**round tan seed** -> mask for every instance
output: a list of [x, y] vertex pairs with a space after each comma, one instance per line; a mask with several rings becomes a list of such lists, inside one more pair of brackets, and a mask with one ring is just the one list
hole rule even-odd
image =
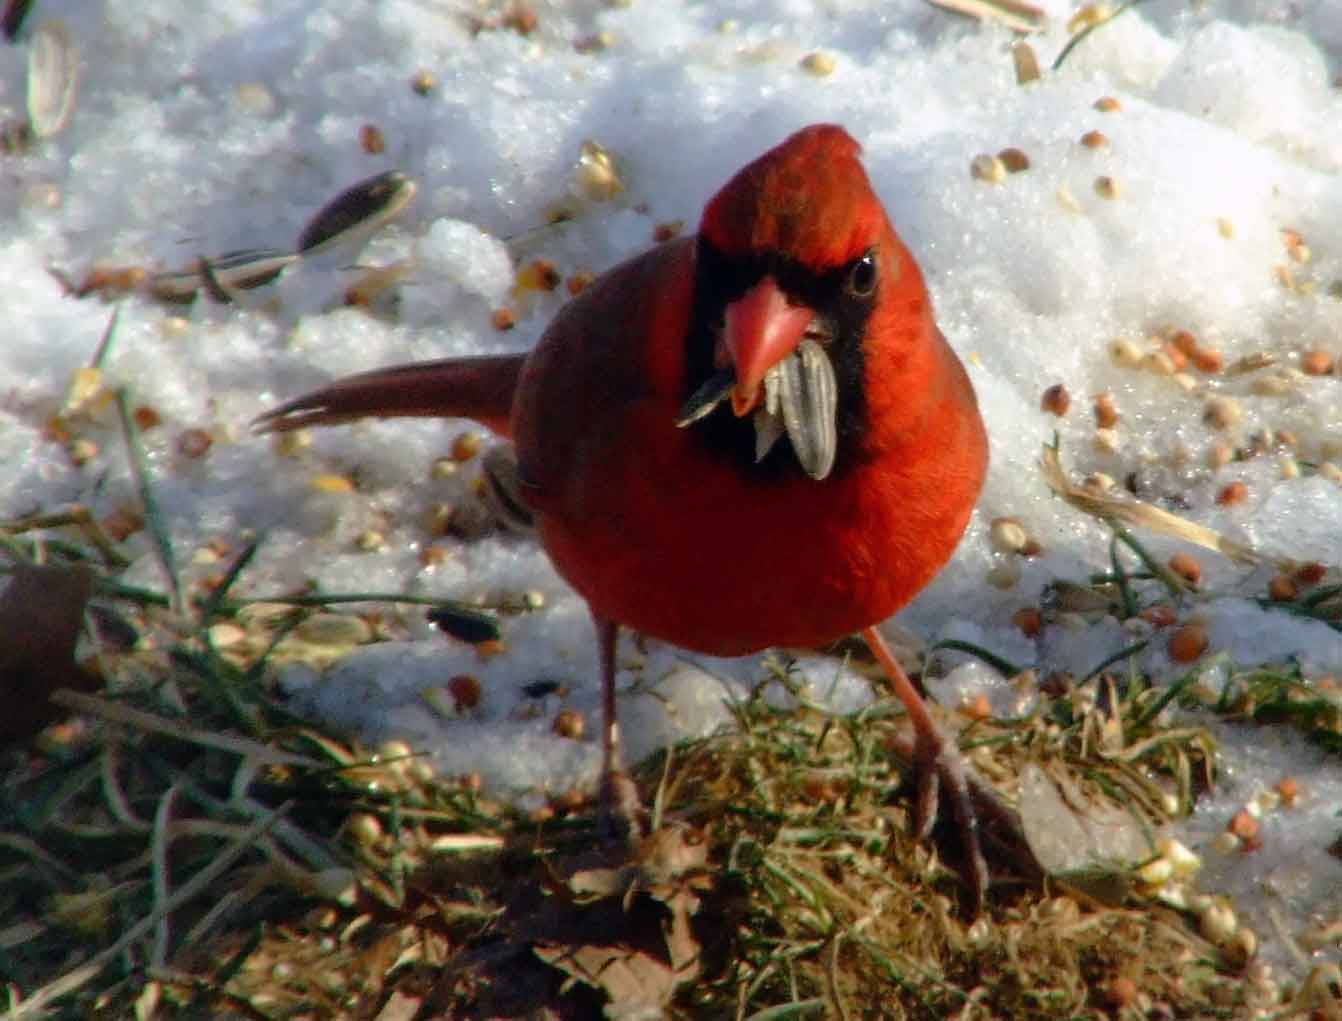
[[818, 77], [825, 77], [831, 75], [837, 67], [837, 62], [834, 56], [824, 51], [815, 51], [804, 56], [800, 62], [800, 67], [808, 73]]
[[991, 184], [999, 183], [1005, 179], [1007, 172], [1006, 167], [1002, 160], [992, 154], [982, 153], [973, 158], [970, 168], [972, 177]]
[[1030, 161], [1028, 155], [1018, 147], [1009, 147], [1002, 150], [996, 155], [1007, 171], [1013, 174], [1022, 172], [1030, 168]]
[[1212, 428], [1223, 431], [1230, 429], [1239, 424], [1243, 416], [1242, 409], [1238, 401], [1230, 397], [1222, 396], [1216, 396], [1209, 399], [1204, 406], [1203, 415], [1203, 422]]
[[1018, 519], [1010, 517], [999, 517], [992, 520], [990, 524], [990, 542], [994, 550], [1005, 553], [1019, 553], [1025, 546], [1029, 539], [1028, 534], [1022, 524]]
[[1088, 130], [1080, 137], [1080, 143], [1085, 147], [1094, 150], [1105, 149], [1109, 147], [1110, 143], [1108, 137], [1098, 130]]
[[1123, 367], [1137, 367], [1142, 363], [1144, 355], [1140, 345], [1128, 338], [1120, 337], [1111, 341], [1108, 349], [1112, 361], [1116, 364]]
[[1103, 96], [1096, 100], [1092, 107], [1097, 111], [1107, 113], [1122, 111], [1122, 106], [1120, 102], [1117, 98], [1110, 96]]
[[585, 718], [580, 712], [570, 709], [563, 709], [556, 714], [552, 726], [553, 732], [558, 736], [576, 741], [582, 739], [585, 731]]
[[1094, 180], [1094, 190], [1099, 197], [1108, 200], [1116, 199], [1120, 194], [1121, 189], [1117, 180], [1107, 175], [1101, 175]]
[[1097, 428], [1092, 439], [1094, 448], [1100, 453], [1108, 455], [1116, 454], [1122, 448], [1122, 439], [1116, 430], [1107, 428]]

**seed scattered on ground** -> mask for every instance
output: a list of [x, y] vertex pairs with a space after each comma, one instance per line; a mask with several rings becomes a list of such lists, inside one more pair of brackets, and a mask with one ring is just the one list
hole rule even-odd
[[1061, 418], [1066, 415], [1071, 405], [1071, 394], [1063, 383], [1057, 383], [1047, 388], [1043, 393], [1040, 404], [1042, 410]]
[[1205, 627], [1196, 623], [1187, 623], [1171, 633], [1168, 643], [1168, 650], [1171, 657], [1175, 662], [1188, 663], [1197, 660], [1208, 648], [1209, 640]]
[[1318, 349], [1311, 349], [1301, 354], [1301, 368], [1307, 375], [1318, 376], [1331, 374], [1334, 369], [1334, 358], [1329, 352]]
[[1013, 613], [1012, 622], [1026, 637], [1036, 637], [1042, 629], [1043, 620], [1040, 610], [1035, 607], [1022, 607]]
[[1203, 415], [1203, 422], [1215, 430], [1228, 430], [1241, 422], [1243, 415], [1242, 409], [1238, 401], [1233, 398], [1224, 396], [1216, 396], [1209, 399], [1204, 406]]
[[1273, 601], [1282, 602], [1293, 602], [1299, 594], [1297, 584], [1290, 576], [1283, 574], [1278, 574], [1271, 579], [1268, 586], [1268, 594]]
[[984, 153], [975, 156], [971, 162], [970, 169], [972, 177], [990, 184], [999, 183], [1005, 179], [1007, 172], [1006, 167], [1002, 160], [991, 154]]
[[1170, 557], [1167, 565], [1172, 572], [1194, 586], [1199, 585], [1202, 575], [1202, 568], [1197, 558], [1186, 552], [1179, 552]]
[[1247, 500], [1248, 492], [1246, 484], [1240, 480], [1228, 484], [1219, 491], [1215, 502], [1222, 506], [1236, 506], [1242, 504]]
[[1022, 523], [1018, 519], [1011, 517], [999, 517], [992, 520], [990, 527], [990, 541], [994, 550], [1005, 553], [1019, 553], [1024, 547], [1028, 540], [1028, 534]]
[[1102, 429], [1112, 429], [1120, 421], [1120, 416], [1115, 398], [1112, 393], [1105, 392], [1095, 396], [1093, 408], [1096, 424]]
[[564, 709], [556, 714], [552, 726], [553, 732], [558, 736], [572, 740], [582, 740], [585, 730], [585, 719], [580, 712], [570, 709]]
[[835, 57], [824, 51], [815, 51], [804, 56], [800, 62], [800, 67], [808, 73], [818, 77], [825, 77], [830, 75], [835, 71], [837, 64]]
[[386, 147], [383, 132], [376, 124], [366, 123], [360, 128], [359, 137], [360, 145], [364, 153], [371, 155], [378, 155], [383, 153]]

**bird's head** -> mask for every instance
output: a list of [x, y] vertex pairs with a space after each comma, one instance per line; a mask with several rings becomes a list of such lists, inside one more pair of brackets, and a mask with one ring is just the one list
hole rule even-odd
[[799, 466], [812, 478], [823, 479], [833, 470], [844, 434], [859, 429], [864, 411], [863, 378], [867, 327], [883, 291], [897, 278], [906, 257], [859, 160], [860, 146], [840, 126], [820, 124], [803, 129], [738, 172], [706, 206], [696, 244], [695, 327], [690, 340], [688, 394], [678, 424], [713, 432], [715, 442], [754, 448], [747, 453], [768, 470], [793, 470], [785, 452], [789, 445]]

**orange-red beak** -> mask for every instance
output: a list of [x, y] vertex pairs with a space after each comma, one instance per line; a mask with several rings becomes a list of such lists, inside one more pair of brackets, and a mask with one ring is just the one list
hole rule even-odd
[[772, 277], [766, 276], [739, 299], [727, 306], [723, 333], [717, 351], [718, 368], [726, 368], [728, 363], [735, 368], [736, 382], [732, 392], [732, 408], [738, 418], [748, 414], [759, 404], [761, 384], [770, 369], [798, 348], [815, 314], [810, 308], [791, 305]]

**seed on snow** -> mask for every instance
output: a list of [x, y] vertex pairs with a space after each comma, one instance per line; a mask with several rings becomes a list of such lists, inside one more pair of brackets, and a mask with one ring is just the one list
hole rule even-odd
[[1070, 408], [1071, 397], [1069, 392], [1064, 384], [1059, 383], [1046, 388], [1041, 398], [1041, 410], [1059, 417], [1065, 416]]
[[1216, 374], [1222, 371], [1224, 364], [1224, 358], [1219, 350], [1212, 348], [1197, 348], [1190, 357], [1193, 364], [1198, 370], [1206, 374]]
[[1230, 397], [1216, 396], [1209, 399], [1204, 406], [1203, 415], [1203, 421], [1209, 426], [1218, 430], [1227, 430], [1238, 424], [1242, 420], [1243, 414], [1239, 402]]
[[478, 678], [469, 674], [457, 674], [450, 679], [447, 686], [448, 693], [452, 698], [456, 711], [460, 713], [475, 709], [480, 703], [482, 692], [482, 685]]
[[1112, 177], [1107, 175], [1103, 175], [1096, 178], [1094, 184], [1094, 188], [1097, 195], [1102, 198], [1111, 200], [1118, 197], [1121, 189], [1118, 182]]
[[1318, 376], [1331, 374], [1334, 366], [1333, 357], [1327, 352], [1316, 348], [1302, 353], [1301, 358], [1301, 368], [1306, 374]]
[[1002, 160], [992, 154], [982, 153], [974, 157], [970, 165], [971, 174], [974, 178], [993, 184], [999, 183], [1005, 179], [1007, 172], [1006, 167]]
[[1098, 130], [1089, 130], [1082, 135], [1080, 139], [1081, 144], [1085, 147], [1094, 150], [1108, 148], [1110, 143], [1108, 137]]
[[592, 201], [599, 202], [611, 200], [624, 190], [624, 185], [616, 168], [612, 154], [594, 140], [587, 140], [582, 143], [575, 181], [580, 193]]
[[1013, 174], [1022, 172], [1030, 168], [1030, 161], [1028, 155], [1018, 147], [1007, 147], [998, 152], [997, 157], [1008, 172]]
[[1209, 641], [1205, 627], [1196, 623], [1187, 623], [1171, 633], [1168, 643], [1168, 650], [1171, 657], [1175, 662], [1188, 663], [1197, 660], [1207, 649]]
[[479, 453], [483, 445], [483, 440], [480, 434], [474, 431], [467, 431], [458, 435], [453, 441], [450, 454], [453, 461], [462, 462], [472, 459]]
[[1105, 392], [1095, 396], [1093, 408], [1096, 424], [1102, 429], [1112, 429], [1118, 422], [1120, 418], [1115, 399], [1111, 393]]
[[1023, 607], [1014, 612], [1012, 622], [1026, 637], [1036, 637], [1042, 629], [1042, 615], [1037, 607]]
[[836, 59], [829, 53], [822, 51], [815, 51], [804, 56], [800, 62], [800, 67], [812, 75], [819, 77], [824, 77], [833, 73], [837, 65]]
[[990, 541], [993, 548], [999, 552], [1008, 553], [1019, 553], [1025, 546], [1029, 537], [1022, 523], [1017, 519], [1010, 517], [999, 517], [992, 520], [990, 527]]
[[1318, 584], [1326, 575], [1326, 568], [1320, 562], [1308, 562], [1299, 565], [1294, 572], [1295, 579], [1302, 584], [1308, 586]]
[[581, 740], [585, 731], [585, 718], [580, 712], [570, 709], [564, 709], [556, 714], [551, 728], [555, 734], [561, 737], [573, 740]]
[[1000, 590], [1007, 590], [1013, 588], [1020, 580], [1022, 571], [1018, 563], [1014, 558], [993, 565], [986, 574], [985, 579], [991, 586]]
[[1299, 594], [1296, 583], [1290, 576], [1283, 574], [1278, 574], [1271, 579], [1268, 586], [1268, 593], [1271, 600], [1278, 602], [1293, 602]]
[[1226, 466], [1234, 458], [1234, 451], [1229, 445], [1222, 443], [1215, 443], [1208, 450], [1206, 460], [1207, 465], [1211, 470], [1215, 471]]
[[1109, 346], [1109, 354], [1114, 363], [1123, 367], [1135, 367], [1141, 364], [1143, 359], [1143, 353], [1141, 347], [1129, 338], [1119, 337], [1112, 341]]
[[1094, 447], [1098, 452], [1111, 455], [1117, 453], [1123, 443], [1116, 430], [1108, 428], [1100, 428], [1095, 431], [1093, 438]]
[[418, 95], [425, 96], [432, 92], [437, 85], [436, 76], [430, 71], [426, 69], [421, 69], [412, 76], [410, 84], [413, 91]]
[[1293, 806], [1299, 797], [1299, 784], [1294, 778], [1289, 776], [1281, 779], [1276, 786], [1276, 790], [1282, 801], [1283, 806], [1289, 808]]
[[1222, 488], [1216, 498], [1217, 504], [1223, 506], [1235, 506], [1243, 503], [1247, 500], [1248, 492], [1247, 485], [1241, 481], [1234, 481]]
[[1121, 111], [1122, 107], [1121, 103], [1117, 98], [1110, 96], [1103, 96], [1096, 100], [1092, 107], [1097, 111], [1109, 113]]
[[1221, 903], [1212, 903], [1202, 912], [1199, 922], [1200, 932], [1210, 942], [1218, 946], [1226, 944], [1234, 935], [1238, 926], [1237, 919], [1232, 908]]
[[1181, 552], [1173, 555], [1169, 560], [1167, 565], [1172, 572], [1182, 578], [1190, 584], [1195, 586], [1199, 584], [1201, 579], [1201, 567], [1199, 561], [1192, 555], [1186, 552]]

